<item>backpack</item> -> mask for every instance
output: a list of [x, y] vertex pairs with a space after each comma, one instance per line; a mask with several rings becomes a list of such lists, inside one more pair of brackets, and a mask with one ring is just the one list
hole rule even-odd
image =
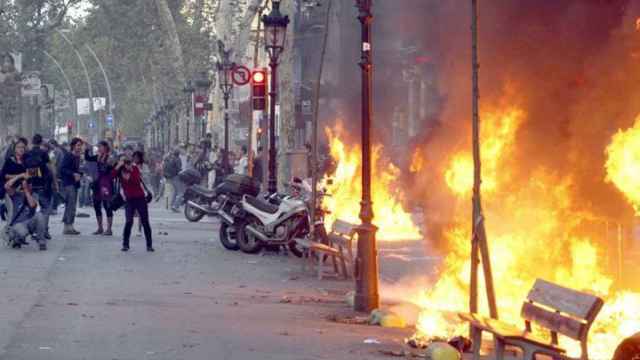
[[170, 156], [165, 159], [163, 163], [164, 175], [165, 178], [170, 179], [178, 175], [181, 170], [181, 163], [179, 158], [172, 156]]

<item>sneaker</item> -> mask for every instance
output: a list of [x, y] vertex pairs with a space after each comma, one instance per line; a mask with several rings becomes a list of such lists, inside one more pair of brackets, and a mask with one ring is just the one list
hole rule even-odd
[[39, 250], [42, 251], [46, 251], [47, 249], [47, 245], [45, 243], [41, 243], [40, 245], [39, 243]]
[[72, 228], [64, 230], [63, 234], [66, 235], [80, 235], [80, 232]]
[[99, 228], [99, 229], [92, 233], [92, 235], [98, 235], [103, 234], [104, 230], [103, 232], [103, 229]]
[[122, 252], [127, 252], [129, 249], [129, 247], [127, 246], [123, 246], [121, 249]]
[[51, 240], [52, 238], [49, 232], [48, 231], [44, 234], [44, 238], [47, 240]]
[[113, 235], [111, 230], [107, 230], [102, 234], [105, 236], [111, 236]]
[[153, 252], [156, 250], [152, 247], [147, 247], [147, 251], [149, 252]]

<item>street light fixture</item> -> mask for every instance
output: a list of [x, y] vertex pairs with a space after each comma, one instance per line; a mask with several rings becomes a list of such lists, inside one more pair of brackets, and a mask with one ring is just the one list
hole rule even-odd
[[229, 153], [229, 100], [233, 90], [232, 72], [236, 65], [235, 63], [231, 62], [231, 50], [225, 50], [224, 42], [220, 41], [218, 43], [220, 56], [222, 57], [222, 61], [218, 60], [217, 63], [218, 79], [219, 87], [223, 94], [225, 107], [224, 120], [224, 148], [223, 161], [224, 173], [225, 175], [230, 173], [230, 168], [228, 155]]
[[276, 194], [277, 190], [276, 158], [277, 154], [275, 136], [275, 108], [277, 96], [276, 83], [277, 85], [277, 70], [279, 57], [284, 49], [286, 38], [287, 27], [289, 23], [289, 17], [280, 13], [280, 0], [273, 0], [270, 14], [262, 16], [265, 32], [265, 47], [270, 59], [271, 77], [269, 97], [270, 95], [269, 134], [269, 140], [270, 144], [269, 153], [269, 166], [268, 191]]
[[357, 255], [356, 262], [356, 289], [354, 307], [356, 311], [369, 312], [379, 307], [378, 280], [378, 264], [376, 244], [376, 234], [377, 228], [372, 224], [373, 212], [371, 197], [371, 151], [370, 134], [372, 111], [372, 74], [373, 66], [372, 62], [371, 25], [373, 18], [371, 10], [373, 0], [356, 0], [356, 6], [359, 12], [358, 18], [361, 24], [362, 37], [360, 46], [361, 54], [360, 64], [362, 75], [362, 98], [361, 102], [362, 124], [362, 193], [361, 208], [359, 216], [362, 223], [358, 229]]

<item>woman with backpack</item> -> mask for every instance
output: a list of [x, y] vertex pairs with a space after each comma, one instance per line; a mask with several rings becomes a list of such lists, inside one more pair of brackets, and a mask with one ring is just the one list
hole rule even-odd
[[[142, 179], [140, 169], [134, 164], [130, 158], [122, 156], [117, 165], [113, 170], [112, 175], [120, 180], [123, 195], [125, 202], [125, 214], [126, 220], [123, 235], [123, 240], [122, 251], [125, 252], [129, 250], [129, 242], [134, 220], [134, 215], [137, 211], [143, 228], [146, 241], [147, 251], [151, 252], [155, 251], [152, 245], [152, 231], [149, 221], [148, 202], [151, 195], [148, 191]], [[133, 157], [143, 157], [141, 152], [136, 151]]]

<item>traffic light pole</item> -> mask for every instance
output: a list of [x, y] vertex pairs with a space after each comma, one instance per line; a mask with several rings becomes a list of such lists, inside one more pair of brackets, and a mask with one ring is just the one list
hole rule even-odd
[[229, 102], [229, 94], [224, 93], [224, 98], [225, 105], [224, 124], [224, 149], [223, 160], [224, 172], [225, 176], [230, 173], [229, 154], [229, 116], [228, 112], [229, 108], [228, 104]]
[[277, 69], [278, 63], [274, 61], [270, 61], [271, 72], [270, 87], [269, 91], [270, 101], [269, 105], [270, 109], [269, 126], [269, 170], [268, 189], [269, 193], [273, 194], [277, 192], [277, 176], [276, 169], [277, 171], [276, 157], [277, 155], [275, 130], [275, 112], [277, 92], [276, 94]]

